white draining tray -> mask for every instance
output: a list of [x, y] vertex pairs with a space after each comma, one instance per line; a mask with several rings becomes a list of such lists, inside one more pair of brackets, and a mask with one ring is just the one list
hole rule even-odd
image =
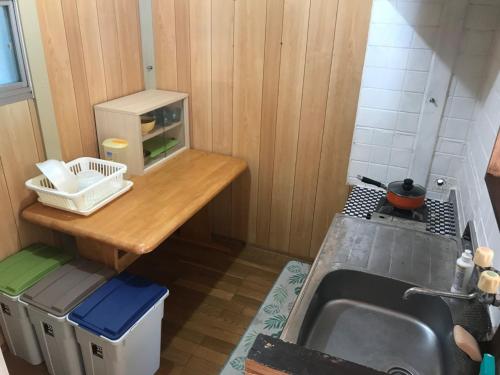
[[112, 201], [125, 193], [131, 189], [134, 183], [131, 181], [125, 180], [123, 181], [124, 185], [123, 188], [101, 201], [91, 208], [87, 210], [75, 210], [68, 208], [63, 208], [59, 206], [48, 204], [39, 200], [39, 202], [47, 206], [85, 216], [89, 216]]

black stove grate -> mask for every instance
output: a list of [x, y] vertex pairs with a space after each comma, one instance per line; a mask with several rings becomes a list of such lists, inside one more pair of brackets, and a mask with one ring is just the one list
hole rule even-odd
[[427, 205], [424, 204], [423, 206], [416, 210], [405, 210], [399, 209], [394, 206], [388, 202], [387, 198], [384, 195], [380, 200], [376, 207], [375, 212], [388, 215], [397, 217], [408, 220], [415, 221], [422, 223], [426, 223], [428, 221], [427, 218], [428, 212]]
[[[426, 199], [427, 211], [427, 231], [432, 233], [456, 236], [456, 225], [454, 204], [450, 202], [446, 202], [430, 199]], [[364, 218], [368, 218], [376, 209], [379, 202], [385, 195], [384, 191], [359, 186], [355, 186], [349, 196], [342, 212], [344, 214]]]

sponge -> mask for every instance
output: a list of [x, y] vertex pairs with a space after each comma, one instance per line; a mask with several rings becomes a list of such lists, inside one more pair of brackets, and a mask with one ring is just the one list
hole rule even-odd
[[482, 356], [480, 351], [479, 346], [476, 340], [469, 332], [459, 325], [455, 325], [453, 330], [454, 338], [456, 345], [464, 352], [474, 361], [481, 362]]

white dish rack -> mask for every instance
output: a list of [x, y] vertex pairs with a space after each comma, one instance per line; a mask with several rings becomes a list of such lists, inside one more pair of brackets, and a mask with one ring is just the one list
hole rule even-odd
[[27, 181], [25, 185], [29, 189], [35, 191], [38, 195], [38, 201], [45, 205], [87, 216], [127, 191], [132, 187], [133, 182], [129, 181], [124, 181], [123, 176], [127, 170], [126, 165], [110, 161], [87, 157], [82, 157], [65, 164], [74, 175], [78, 175], [81, 172], [92, 170], [100, 173], [105, 177], [93, 184], [75, 193], [67, 193], [58, 191], [48, 179], [43, 175], [35, 177]]

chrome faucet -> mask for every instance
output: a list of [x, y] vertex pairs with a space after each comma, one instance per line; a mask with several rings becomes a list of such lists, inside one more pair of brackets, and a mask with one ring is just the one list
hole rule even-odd
[[417, 287], [413, 287], [406, 290], [403, 295], [403, 299], [406, 300], [411, 296], [416, 294], [441, 297], [452, 298], [464, 300], [472, 300], [479, 297], [477, 292], [473, 292], [469, 294], [451, 292], [435, 290], [426, 288]]
[[480, 303], [500, 307], [500, 295], [498, 292], [500, 285], [500, 272], [492, 267], [486, 270], [480, 268], [476, 268], [480, 272], [477, 286], [474, 291], [468, 294], [436, 290], [418, 287], [413, 287], [406, 290], [403, 295], [403, 299], [406, 300], [411, 296], [417, 294], [465, 300], [476, 300]]
[[451, 292], [435, 290], [426, 288], [417, 287], [413, 287], [406, 290], [403, 295], [403, 299], [406, 300], [411, 296], [417, 294], [431, 296], [451, 298], [463, 300], [476, 300], [481, 303], [495, 306], [500, 307], [500, 294], [495, 294], [487, 293], [480, 291], [475, 291], [468, 294]]

